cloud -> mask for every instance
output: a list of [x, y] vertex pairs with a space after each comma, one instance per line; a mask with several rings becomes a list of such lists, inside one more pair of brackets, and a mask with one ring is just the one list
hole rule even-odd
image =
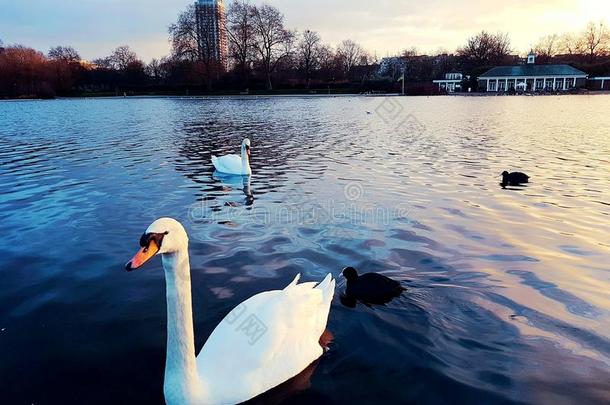
[[453, 50], [465, 42], [466, 38], [482, 30], [508, 32], [517, 51], [524, 52], [542, 36], [550, 33], [580, 30], [588, 20], [597, 20], [604, 15], [610, 15], [610, 3], [606, 0], [519, 0], [507, 1], [489, 0], [485, 2], [478, 0], [463, 0], [459, 2], [443, 0], [336, 0], [332, 1], [314, 0], [268, 0], [285, 12], [288, 23], [302, 29], [309, 28], [319, 31], [325, 40], [336, 43], [346, 38], [353, 38], [371, 50], [377, 50], [379, 54], [393, 53], [414, 45], [422, 51], [433, 51], [440, 47]]
[[[515, 49], [523, 53], [542, 36], [546, 34], [580, 30], [587, 21], [610, 15], [610, 3], [606, 0], [516, 0], [509, 2], [502, 0], [464, 0], [457, 2], [450, 0], [266, 0], [285, 14], [288, 25], [299, 30], [310, 29], [319, 31], [325, 41], [336, 44], [344, 39], [352, 38], [381, 57], [414, 46], [423, 51], [434, 51], [441, 47], [452, 51], [465, 42], [466, 38], [481, 30], [509, 32]], [[0, 38], [7, 43], [22, 43], [44, 51], [57, 44], [74, 45], [86, 59], [108, 55], [118, 45], [129, 44], [146, 60], [168, 54], [167, 28], [192, 0], [19, 0], [0, 0]]]

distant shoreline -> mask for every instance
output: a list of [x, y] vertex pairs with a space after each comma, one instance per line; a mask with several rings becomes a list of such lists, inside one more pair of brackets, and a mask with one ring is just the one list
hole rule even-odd
[[457, 93], [447, 94], [447, 96], [466, 97], [508, 97], [506, 96], [515, 97], [513, 96], [522, 97], [538, 97], [561, 96], [580, 96], [603, 95], [609, 95], [610, 91], [603, 91], [589, 91], [574, 93], [567, 92], [547, 93], [542, 93], [538, 94], [534, 93], [528, 93], [512, 94], [504, 93], [484, 92], [462, 93]]
[[370, 97], [510, 97], [538, 97], [561, 96], [581, 96], [604, 95], [610, 95], [610, 91], [588, 91], [590, 92], [569, 93], [529, 94], [531, 93], [515, 94], [480, 92], [464, 93], [456, 93], [433, 95], [403, 95], [399, 93], [376, 93], [372, 94], [352, 93], [333, 93], [329, 94], [317, 93], [283, 93], [237, 94], [198, 94], [194, 95], [174, 94], [137, 94], [127, 95], [101, 94], [91, 94], [68, 96], [59, 96], [53, 99], [47, 99], [32, 97], [8, 98], [0, 98], [0, 101], [35, 101], [33, 100], [45, 101], [75, 99], [128, 99], [172, 98], [179, 99], [249, 99], [272, 98], [325, 98]]

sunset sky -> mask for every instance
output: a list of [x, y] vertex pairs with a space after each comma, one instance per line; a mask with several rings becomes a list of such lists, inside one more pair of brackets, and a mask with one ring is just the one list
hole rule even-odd
[[[448, 0], [269, 0], [265, 2], [278, 7], [285, 14], [288, 27], [300, 30], [309, 29], [318, 31], [326, 42], [334, 44], [350, 37], [380, 57], [415, 46], [422, 52], [433, 52], [441, 48], [452, 52], [471, 35], [481, 30], [509, 32], [514, 50], [518, 53], [525, 53], [544, 34], [580, 31], [588, 21], [610, 20], [610, 1], [606, 0], [464, 0], [460, 1]], [[21, 43], [46, 52], [53, 45], [73, 45], [86, 60], [108, 55], [118, 45], [129, 44], [145, 61], [168, 54], [167, 28], [176, 18], [177, 14], [192, 1], [186, 0], [0, 0], [0, 38], [5, 44]]]

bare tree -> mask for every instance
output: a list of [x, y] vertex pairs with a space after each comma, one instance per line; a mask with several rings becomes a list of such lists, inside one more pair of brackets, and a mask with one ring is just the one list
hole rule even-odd
[[57, 46], [50, 49], [48, 55], [49, 59], [57, 61], [70, 62], [80, 62], [81, 58], [78, 52], [73, 48], [69, 46]]
[[218, 78], [223, 70], [222, 61], [219, 60], [215, 31], [210, 27], [204, 27], [198, 28], [198, 24], [201, 24], [197, 17], [197, 7], [193, 4], [180, 14], [176, 23], [172, 24], [169, 28], [170, 40], [172, 47], [172, 58], [177, 61], [190, 62], [194, 71], [199, 78], [202, 78], [209, 90], [212, 86], [212, 82]]
[[119, 47], [115, 49], [111, 55], [106, 57], [100, 58], [93, 60], [93, 63], [99, 67], [104, 69], [119, 70], [125, 72], [132, 64], [136, 62], [140, 62], [136, 54], [129, 46], [125, 45]]
[[156, 81], [160, 80], [162, 77], [161, 61], [159, 59], [153, 58], [145, 67], [145, 71], [146, 75]]
[[48, 83], [49, 75], [47, 70], [48, 62], [43, 53], [21, 45], [13, 45], [5, 48], [0, 55], [0, 95], [5, 94], [9, 96], [30, 95], [35, 95], [46, 98], [54, 96], [54, 91]]
[[337, 55], [342, 65], [343, 71], [345, 74], [349, 74], [353, 67], [358, 63], [365, 52], [363, 48], [360, 45], [353, 41], [348, 39], [341, 42], [337, 49]]
[[564, 33], [559, 39], [559, 46], [560, 52], [571, 55], [580, 54], [582, 53], [582, 43], [581, 39], [576, 35], [572, 33]]
[[369, 53], [363, 49], [356, 64], [359, 66], [359, 72], [361, 83], [362, 87], [367, 80], [371, 80], [374, 75], [375, 71], [378, 67], [376, 64], [377, 60]]
[[608, 52], [610, 44], [610, 33], [604, 23], [600, 22], [596, 24], [590, 21], [582, 35], [582, 40], [583, 46], [592, 63], [597, 56], [602, 56]]
[[415, 57], [419, 55], [419, 52], [417, 48], [416, 47], [412, 47], [407, 49], [405, 49], [402, 53], [402, 57], [406, 59], [407, 59]]
[[92, 60], [92, 63], [99, 68], [104, 69], [115, 69], [114, 64], [110, 56], [107, 57], [99, 58]]
[[333, 49], [330, 45], [325, 44], [321, 44], [318, 50], [318, 54], [319, 66], [320, 74], [324, 76], [329, 80], [331, 79], [334, 80], [334, 76], [336, 76], [338, 65], [337, 57]]
[[52, 81], [56, 90], [63, 93], [68, 93], [72, 88], [75, 81], [74, 79], [78, 76], [80, 68], [80, 56], [76, 50], [71, 47], [57, 46], [49, 50], [48, 55], [49, 62], [48, 67], [53, 72], [52, 77]]
[[534, 48], [534, 51], [542, 61], [548, 61], [559, 53], [559, 41], [560, 39], [558, 35], [552, 34], [553, 35], [548, 35], [541, 38], [540, 39]]
[[391, 67], [392, 77], [396, 80], [404, 72], [406, 77], [404, 79], [408, 81], [419, 82], [428, 81], [434, 79], [439, 69], [442, 70], [442, 66], [446, 66], [445, 58], [434, 57], [423, 55], [414, 47], [403, 51], [402, 57], [400, 61], [394, 61]]
[[487, 66], [500, 63], [508, 56], [511, 50], [508, 34], [501, 33], [493, 34], [483, 31], [482, 32], [468, 39], [467, 44], [461, 48], [458, 49], [457, 54], [468, 61], [477, 66]]
[[172, 51], [172, 55], [175, 59], [182, 60], [195, 61], [199, 59], [199, 50], [197, 28], [196, 8], [194, 4], [191, 4], [185, 11], [180, 14], [176, 23], [170, 25], [169, 30], [170, 40]]
[[297, 47], [297, 53], [299, 68], [303, 74], [304, 77], [307, 82], [307, 88], [309, 88], [313, 72], [320, 67], [320, 56], [321, 38], [317, 32], [306, 30], [302, 35]]
[[283, 14], [276, 8], [266, 4], [259, 7], [252, 6], [252, 12], [254, 31], [254, 36], [253, 47], [260, 58], [260, 62], [266, 78], [268, 91], [273, 88], [271, 78], [277, 67], [283, 60], [291, 56], [295, 33], [285, 28]]
[[139, 61], [136, 53], [127, 45], [123, 45], [115, 49], [110, 56], [110, 60], [116, 70], [126, 71], [129, 66], [134, 63]]
[[244, 78], [249, 70], [249, 64], [253, 57], [253, 49], [254, 31], [253, 12], [252, 7], [248, 2], [241, 0], [237, 0], [230, 4], [227, 15], [227, 31], [229, 42], [229, 51], [237, 67], [240, 71]]

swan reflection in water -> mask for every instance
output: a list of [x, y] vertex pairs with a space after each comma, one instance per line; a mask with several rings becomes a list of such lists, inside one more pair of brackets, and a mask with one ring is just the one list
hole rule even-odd
[[[245, 197], [243, 205], [248, 206], [253, 206], [255, 198], [251, 186], [251, 176], [247, 176], [233, 175], [223, 173], [215, 171], [212, 176], [213, 180], [220, 182], [227, 191], [232, 191], [233, 189], [237, 189], [241, 187]], [[234, 202], [228, 202], [227, 205], [232, 206], [238, 206], [242, 204]]]
[[277, 387], [251, 400], [244, 403], [244, 405], [277, 405], [285, 403], [287, 399], [296, 397], [305, 392], [311, 388], [311, 379], [320, 361], [321, 360], [316, 360], [301, 373]]

